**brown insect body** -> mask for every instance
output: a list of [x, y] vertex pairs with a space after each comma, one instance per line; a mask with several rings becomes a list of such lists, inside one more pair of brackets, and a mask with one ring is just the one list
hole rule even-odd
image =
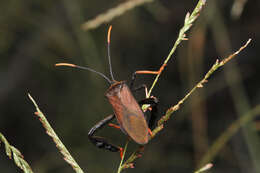
[[120, 126], [123, 132], [130, 136], [136, 143], [141, 144], [147, 144], [149, 139], [148, 126], [142, 110], [134, 97], [131, 92], [125, 81], [119, 81], [121, 82], [116, 82], [110, 86], [110, 88], [106, 91], [105, 95], [108, 99], [113, 108], [115, 115]]
[[[117, 120], [122, 131], [127, 135], [134, 141], [139, 144], [143, 145], [148, 143], [150, 130], [140, 105], [149, 104], [151, 109], [151, 114], [149, 122], [150, 127], [155, 118], [156, 108], [158, 101], [155, 97], [146, 98], [142, 100], [138, 103], [132, 94], [131, 90], [133, 89], [133, 83], [135, 79], [136, 74], [157, 74], [157, 72], [147, 71], [137, 71], [133, 74], [130, 89], [127, 85], [125, 81], [115, 81], [113, 76], [112, 69], [110, 54], [110, 33], [113, 26], [109, 26], [107, 41], [108, 45], [108, 56], [110, 72], [111, 79], [110, 79], [102, 73], [88, 67], [79, 66], [74, 64], [64, 63], [59, 63], [55, 66], [66, 66], [91, 71], [101, 76], [111, 84], [105, 94], [113, 108], [114, 114], [108, 116], [99, 122], [89, 130], [88, 135], [89, 140], [93, 143], [96, 147], [105, 149], [114, 152], [120, 152], [121, 159], [123, 155], [123, 148], [117, 146], [107, 142], [105, 138], [94, 135], [97, 131], [110, 122], [116, 117]], [[119, 126], [113, 126], [117, 128]], [[136, 92], [137, 88], [134, 89]], [[142, 88], [146, 88], [145, 86]]]

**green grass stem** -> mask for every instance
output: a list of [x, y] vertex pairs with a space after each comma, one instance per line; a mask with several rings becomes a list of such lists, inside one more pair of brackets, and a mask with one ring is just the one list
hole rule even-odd
[[36, 109], [35, 115], [37, 115], [42, 124], [45, 129], [47, 134], [51, 137], [56, 145], [56, 146], [64, 157], [64, 160], [69, 164], [70, 164], [75, 171], [77, 173], [84, 173], [83, 171], [71, 155], [65, 146], [59, 138], [58, 136], [53, 129], [44, 115], [39, 108], [37, 104], [30, 94], [28, 94], [28, 95], [30, 99], [33, 103]]
[[5, 146], [5, 150], [6, 154], [9, 158], [10, 159], [14, 158], [13, 159], [15, 163], [19, 168], [23, 170], [24, 173], [33, 173], [32, 169], [31, 168], [27, 162], [25, 161], [23, 156], [19, 150], [13, 146], [9, 144], [9, 143], [2, 133], [0, 133], [0, 145], [2, 141], [3, 142]]
[[226, 144], [231, 137], [235, 135], [234, 134], [238, 132], [238, 131], [241, 127], [246, 125], [247, 123], [251, 121], [258, 115], [260, 115], [260, 105], [258, 105], [241, 117], [230, 125], [225, 132], [220, 135], [211, 146], [207, 152], [203, 157], [200, 165], [202, 165], [208, 162], [212, 162], [217, 155], [220, 151]]

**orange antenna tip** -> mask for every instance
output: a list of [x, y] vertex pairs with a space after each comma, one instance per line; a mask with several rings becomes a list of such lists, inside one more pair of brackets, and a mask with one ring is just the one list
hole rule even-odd
[[67, 63], [58, 63], [54, 65], [57, 66], [63, 66], [76, 67], [76, 65]]
[[110, 24], [107, 37], [107, 42], [110, 43], [110, 37], [112, 28], [112, 24], [111, 26]]

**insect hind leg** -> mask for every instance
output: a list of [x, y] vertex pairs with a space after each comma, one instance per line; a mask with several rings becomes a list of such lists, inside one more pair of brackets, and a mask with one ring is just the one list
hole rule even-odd
[[107, 124], [115, 118], [115, 115], [110, 115], [104, 119], [100, 121], [94, 126], [91, 128], [88, 134], [88, 137], [89, 139], [96, 147], [101, 148], [108, 150], [112, 152], [120, 152], [121, 155], [122, 149], [122, 148], [112, 144], [108, 143], [105, 138], [93, 135], [97, 132], [97, 131]]

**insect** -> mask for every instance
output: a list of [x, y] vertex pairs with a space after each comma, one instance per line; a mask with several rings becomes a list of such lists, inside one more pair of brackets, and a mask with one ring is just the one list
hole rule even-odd
[[[110, 83], [110, 87], [108, 89], [105, 93], [105, 95], [112, 106], [114, 114], [108, 116], [99, 122], [94, 126], [90, 130], [88, 134], [89, 139], [95, 146], [114, 152], [119, 152], [122, 159], [123, 148], [107, 142], [106, 138], [95, 136], [95, 133], [104, 126], [108, 124], [110, 126], [114, 127], [119, 128], [134, 141], [140, 145], [144, 145], [148, 143], [151, 132], [150, 128], [154, 123], [158, 100], [154, 97], [149, 97], [137, 102], [132, 93], [136, 91], [141, 89], [145, 89], [147, 96], [147, 89], [145, 85], [143, 85], [137, 88], [134, 88], [133, 85], [136, 78], [136, 74], [156, 74], [159, 72], [149, 71], [137, 71], [132, 75], [132, 79], [129, 88], [125, 81], [116, 81], [113, 76], [112, 69], [110, 54], [110, 38], [112, 26], [110, 26], [108, 32], [107, 38], [108, 58], [109, 62], [110, 72], [111, 79], [110, 79], [102, 73], [94, 70], [88, 67], [84, 67], [72, 64], [66, 63], [59, 63], [54, 65], [59, 66], [67, 66], [87, 70], [94, 72], [101, 76]], [[146, 120], [144, 113], [140, 106], [145, 105], [143, 104], [148, 104], [151, 111], [151, 116], [149, 122], [149, 126]], [[116, 117], [119, 125], [116, 125], [109, 123]]]

